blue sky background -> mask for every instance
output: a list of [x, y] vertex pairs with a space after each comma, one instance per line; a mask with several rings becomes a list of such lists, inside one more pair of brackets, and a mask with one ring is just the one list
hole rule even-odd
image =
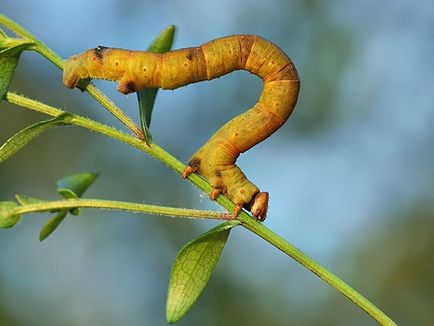
[[[258, 34], [276, 43], [292, 58], [298, 70], [302, 85], [298, 106], [285, 127], [241, 157], [239, 164], [251, 180], [272, 196], [266, 225], [361, 291], [400, 324], [430, 324], [434, 321], [432, 294], [433, 285], [434, 157], [434, 7], [430, 1], [296, 1], [119, 1], [16, 1], [3, 2], [0, 11], [24, 26], [63, 57], [100, 45], [143, 50], [160, 30], [171, 23], [177, 25], [176, 48], [195, 46], [214, 38], [237, 33]], [[78, 218], [69, 217], [51, 237], [40, 244], [37, 235], [46, 218], [42, 215], [26, 216], [17, 228], [0, 231], [0, 320], [7, 324], [164, 325], [165, 294], [171, 265], [179, 247], [215, 223], [199, 221], [182, 221], [121, 213], [86, 211]], [[224, 253], [208, 288], [180, 325], [287, 325], [374, 325], [369, 317], [318, 279], [260, 239], [240, 228], [233, 231]], [[54, 199], [55, 179], [84, 170], [99, 171], [101, 176], [85, 196], [186, 207], [219, 209], [197, 190], [161, 164], [128, 147], [78, 128], [57, 129], [37, 139], [14, 157], [0, 165], [0, 199], [9, 201], [15, 192]], [[226, 120], [254, 105], [261, 90], [260, 80], [242, 71], [208, 82], [195, 84], [173, 91], [159, 91], [152, 126], [153, 140], [185, 162]], [[11, 90], [121, 128], [123, 127], [85, 94], [62, 87], [61, 72], [36, 53], [23, 53]], [[0, 106], [0, 139], [1, 143], [21, 128], [45, 116], [2, 102]], [[117, 94], [114, 83], [94, 81], [122, 108], [137, 120], [136, 97]]]

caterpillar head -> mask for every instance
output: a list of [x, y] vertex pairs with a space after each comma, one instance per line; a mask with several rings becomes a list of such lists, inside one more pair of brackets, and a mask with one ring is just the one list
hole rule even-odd
[[269, 196], [268, 192], [258, 192], [253, 198], [249, 204], [249, 209], [256, 218], [261, 222], [263, 222], [266, 218], [267, 211], [268, 207]]

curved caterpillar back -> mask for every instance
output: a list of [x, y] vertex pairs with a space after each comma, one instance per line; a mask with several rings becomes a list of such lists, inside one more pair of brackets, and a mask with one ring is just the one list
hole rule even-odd
[[213, 40], [198, 47], [187, 48], [159, 54], [142, 51], [132, 51], [121, 49], [98, 47], [72, 57], [65, 61], [63, 78], [65, 86], [72, 88], [77, 86], [78, 80], [86, 78], [93, 78], [119, 81], [118, 90], [122, 93], [126, 94], [146, 88], [174, 89], [192, 83], [216, 78], [236, 70], [246, 70], [260, 77], [264, 81], [263, 90], [258, 101], [252, 108], [229, 121], [214, 134], [192, 157], [183, 173], [183, 178], [194, 172], [198, 172], [208, 180], [214, 189], [210, 198], [215, 199], [221, 192], [236, 204], [235, 215], [244, 207], [248, 209], [261, 221], [265, 219], [268, 205], [268, 193], [262, 192], [249, 180], [235, 163], [239, 155], [268, 137], [284, 124], [292, 112], [296, 104], [300, 85], [298, 75], [292, 62], [278, 46], [260, 37], [253, 35], [234, 35]]

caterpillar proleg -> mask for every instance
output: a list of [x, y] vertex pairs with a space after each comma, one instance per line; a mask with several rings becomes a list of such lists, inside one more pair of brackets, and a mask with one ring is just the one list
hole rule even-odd
[[270, 136], [285, 123], [296, 105], [300, 84], [297, 72], [291, 60], [278, 46], [258, 36], [252, 35], [234, 35], [213, 40], [198, 47], [187, 48], [159, 54], [142, 51], [133, 51], [99, 46], [67, 59], [64, 64], [63, 83], [70, 88], [76, 87], [80, 79], [91, 78], [119, 81], [118, 90], [125, 95], [146, 88], [174, 89], [192, 83], [216, 78], [237, 70], [245, 70], [263, 79], [263, 90], [257, 103], [247, 111], [235, 117], [219, 129], [191, 158], [183, 173], [184, 179], [194, 172], [201, 174], [214, 187], [210, 197], [215, 200], [220, 193], [224, 194], [236, 204], [234, 216], [245, 206], [260, 222], [265, 219], [268, 206], [268, 193], [259, 191], [258, 187], [248, 180], [242, 171], [235, 163], [239, 155]]

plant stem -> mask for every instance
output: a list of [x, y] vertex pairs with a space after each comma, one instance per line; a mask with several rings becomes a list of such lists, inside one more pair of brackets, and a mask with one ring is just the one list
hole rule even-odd
[[[46, 58], [63, 71], [63, 59], [27, 30], [9, 18], [2, 14], [0, 14], [0, 24], [6, 27], [17, 35], [32, 41], [32, 42], [36, 44], [29, 48], [36, 51]], [[119, 108], [106, 96], [92, 84], [88, 84], [85, 90], [113, 115], [132, 131], [137, 137], [143, 139], [143, 133], [140, 128], [136, 125], [132, 119], [128, 116]]]
[[128, 211], [138, 213], [152, 214], [157, 215], [188, 218], [201, 218], [208, 219], [227, 220], [229, 216], [227, 213], [201, 210], [189, 209], [170, 207], [152, 205], [137, 203], [118, 201], [105, 200], [87, 199], [70, 199], [66, 200], [62, 200], [30, 204], [17, 207], [10, 212], [11, 215], [16, 215], [62, 209], [67, 209], [80, 207], [85, 208], [99, 208]]
[[[396, 325], [393, 321], [374, 305], [344, 282], [336, 276], [304, 254], [295, 247], [280, 237], [262, 224], [258, 222], [245, 212], [243, 211], [236, 217], [244, 227], [261, 237], [318, 276], [369, 314], [382, 325]], [[95, 131], [126, 143], [154, 157], [181, 175], [185, 165], [160, 147], [154, 143], [148, 147], [143, 141], [110, 127], [100, 123], [78, 115], [73, 115], [73, 124]], [[63, 113], [64, 111], [14, 93], [8, 92], [5, 99], [10, 102], [43, 113], [53, 116]], [[196, 174], [191, 174], [188, 179], [199, 188], [209, 195], [212, 189], [208, 182]], [[217, 198], [216, 202], [229, 211], [233, 211], [235, 206], [231, 201], [221, 195]]]
[[292, 258], [303, 266], [308, 269], [334, 288], [353, 302], [366, 312], [373, 318], [378, 321], [381, 325], [396, 325], [392, 320], [373, 304], [346, 283], [292, 245], [262, 224], [250, 218], [246, 218], [243, 214], [238, 219], [244, 227], [253, 232]]

